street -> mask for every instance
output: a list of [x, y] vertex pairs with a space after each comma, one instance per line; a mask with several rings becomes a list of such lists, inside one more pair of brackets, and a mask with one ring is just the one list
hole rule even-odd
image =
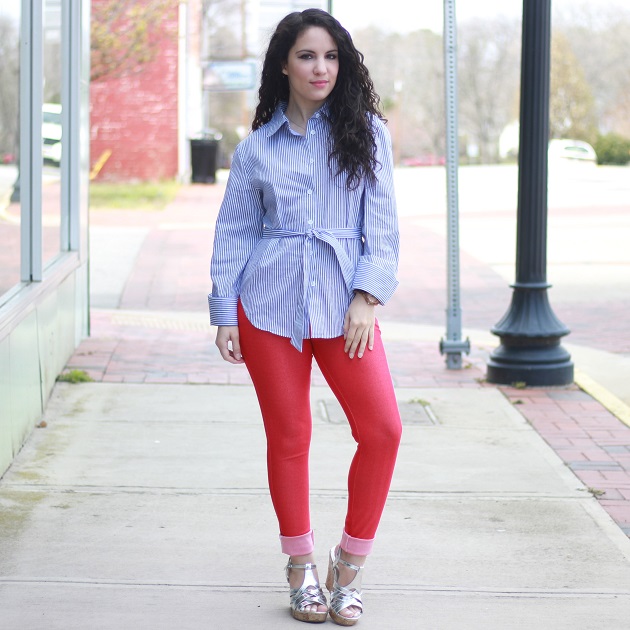
[[[578, 164], [550, 170], [548, 229], [548, 279], [552, 286], [548, 294], [554, 311], [572, 331], [571, 342], [623, 354], [630, 354], [630, 325], [625, 314], [630, 304], [630, 170], [624, 167], [595, 167]], [[464, 323], [475, 328], [485, 328], [493, 326], [503, 314], [492, 308], [494, 299], [485, 305], [476, 298], [474, 284], [465, 283], [469, 270], [480, 265], [486, 268], [485, 285], [505, 286], [505, 305], [509, 302], [508, 284], [514, 281], [515, 268], [517, 187], [518, 167], [508, 166], [473, 166], [460, 168], [460, 235]], [[445, 169], [438, 167], [396, 170], [397, 192], [401, 224], [446, 238]], [[418, 255], [415, 250], [406, 255]]]

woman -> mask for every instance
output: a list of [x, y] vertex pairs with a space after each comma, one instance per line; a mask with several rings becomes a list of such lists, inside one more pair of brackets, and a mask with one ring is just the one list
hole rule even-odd
[[277, 26], [266, 53], [252, 133], [237, 147], [217, 223], [211, 269], [213, 288], [209, 299], [212, 324], [218, 325], [216, 344], [226, 362], [246, 365], [258, 394], [267, 438], [267, 460], [270, 494], [279, 522], [282, 551], [290, 556], [286, 568], [292, 616], [301, 621], [325, 622], [328, 610], [313, 561], [313, 534], [310, 523], [308, 461], [311, 434], [310, 377], [313, 356], [346, 413], [357, 447], [349, 472], [347, 516], [340, 544], [331, 549], [327, 582], [331, 600], [329, 614], [340, 625], [354, 625], [362, 614], [361, 570], [372, 545], [390, 485], [401, 434], [400, 417], [374, 311], [391, 297], [397, 284], [398, 232], [392, 177], [391, 141], [378, 108], [378, 99], [361, 54], [339, 22], [321, 10], [311, 9], [286, 16]]

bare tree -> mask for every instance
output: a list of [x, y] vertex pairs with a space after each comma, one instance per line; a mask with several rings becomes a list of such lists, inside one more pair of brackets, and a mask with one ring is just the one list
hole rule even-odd
[[173, 10], [176, 5], [172, 0], [101, 0], [92, 2], [91, 43], [91, 80], [96, 81], [141, 72], [143, 65], [154, 60], [160, 49], [160, 24], [169, 11]]
[[[564, 10], [555, 10], [552, 58], [551, 131], [554, 136], [568, 135], [590, 140], [599, 132], [615, 132], [630, 135], [630, 8], [608, 10], [585, 0], [577, 0]], [[445, 130], [443, 49], [441, 35], [425, 30], [405, 34], [385, 32], [376, 26], [354, 32], [355, 45], [363, 52], [392, 133], [395, 156], [400, 159], [426, 154], [443, 155]], [[498, 159], [498, 140], [506, 125], [518, 119], [521, 33], [519, 20], [498, 17], [493, 19], [465, 21], [459, 25], [459, 96], [460, 132], [467, 144], [477, 146], [479, 162], [492, 162]], [[248, 46], [244, 37], [243, 0], [203, 0], [206, 38], [204, 60], [242, 59]], [[221, 129], [228, 146], [236, 142], [235, 128], [242, 125], [243, 100], [238, 94], [217, 92], [206, 96], [210, 126]]]
[[406, 34], [386, 33], [375, 27], [370, 27], [357, 32], [354, 39], [357, 46], [365, 55], [365, 61], [381, 99], [384, 112], [388, 119], [392, 135], [396, 160], [427, 154], [444, 155], [444, 113], [442, 37], [426, 29]]
[[496, 161], [498, 157], [498, 139], [505, 126], [510, 121], [515, 92], [518, 88], [520, 39], [520, 26], [519, 22], [501, 17], [491, 20], [475, 20], [463, 23], [459, 31], [459, 85], [461, 133], [469, 138], [469, 142], [477, 146], [479, 161], [483, 163]]
[[605, 133], [613, 131], [630, 137], [630, 60], [630, 7], [603, 7], [590, 2], [577, 0], [555, 16], [556, 30], [564, 34], [575, 58], [583, 71], [585, 81], [589, 86], [594, 101], [595, 113], [599, 130]]
[[594, 142], [597, 135], [597, 129], [594, 98], [581, 66], [573, 53], [567, 37], [563, 33], [555, 32], [552, 39], [551, 56], [550, 117], [550, 137], [555, 138], [574, 138]]

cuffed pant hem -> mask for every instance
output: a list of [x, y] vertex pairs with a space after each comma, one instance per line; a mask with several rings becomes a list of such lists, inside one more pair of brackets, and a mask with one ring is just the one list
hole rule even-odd
[[281, 549], [283, 553], [292, 556], [306, 555], [312, 553], [314, 548], [314, 535], [312, 529], [310, 531], [303, 535], [291, 537], [280, 535]]
[[373, 547], [374, 539], [363, 539], [351, 537], [344, 530], [342, 536], [340, 545], [342, 549], [348, 553], [355, 555], [366, 556], [370, 554]]

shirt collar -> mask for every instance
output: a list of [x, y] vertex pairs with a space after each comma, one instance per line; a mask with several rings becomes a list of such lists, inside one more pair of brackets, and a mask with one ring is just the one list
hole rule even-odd
[[[276, 133], [284, 124], [288, 125], [289, 121], [285, 114], [288, 103], [286, 102], [280, 102], [277, 107], [271, 119], [266, 125], [267, 129], [266, 133], [267, 137], [270, 137]], [[329, 111], [329, 106], [326, 101], [313, 115], [314, 118], [318, 113], [322, 117], [326, 117]]]

